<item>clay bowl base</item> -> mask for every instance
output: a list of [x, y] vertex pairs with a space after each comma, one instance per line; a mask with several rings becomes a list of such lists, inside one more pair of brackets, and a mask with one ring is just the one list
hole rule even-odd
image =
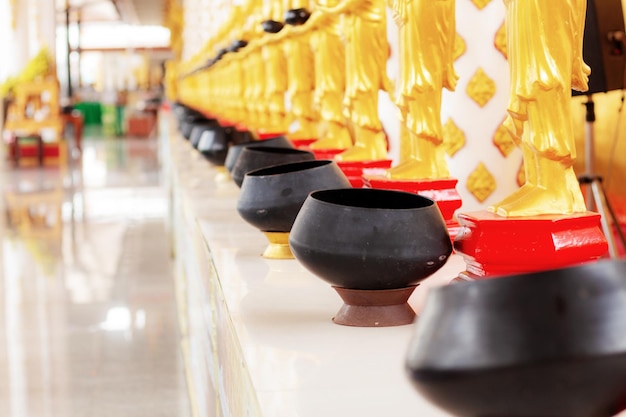
[[386, 290], [356, 290], [333, 286], [344, 302], [336, 316], [332, 319], [336, 324], [361, 327], [386, 327], [413, 324], [416, 314], [407, 302], [417, 285], [403, 288]]
[[269, 242], [269, 244], [265, 250], [262, 256], [269, 259], [294, 259], [294, 257], [289, 246], [288, 239], [289, 241], [289, 232], [263, 232]]

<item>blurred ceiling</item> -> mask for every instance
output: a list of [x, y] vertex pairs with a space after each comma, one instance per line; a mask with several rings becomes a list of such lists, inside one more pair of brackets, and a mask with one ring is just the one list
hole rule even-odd
[[[57, 12], [64, 15], [68, 3], [71, 11], [80, 12], [80, 21], [83, 23], [98, 22], [122, 22], [133, 25], [162, 25], [163, 20], [164, 0], [56, 0]], [[59, 20], [59, 23], [64, 22], [64, 17]]]

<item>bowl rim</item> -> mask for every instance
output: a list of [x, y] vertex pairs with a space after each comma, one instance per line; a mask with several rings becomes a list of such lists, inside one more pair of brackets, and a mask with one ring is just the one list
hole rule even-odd
[[[429, 210], [434, 206], [438, 209], [435, 201], [429, 198], [419, 194], [396, 190], [368, 188], [348, 188], [344, 189], [329, 189], [313, 191], [309, 195], [308, 199], [312, 200], [319, 204], [330, 207], [339, 207], [355, 209], [366, 211], [384, 211], [407, 212], [419, 210]], [[400, 196], [401, 195], [406, 198], [411, 198], [416, 201], [420, 201], [425, 204], [420, 206], [400, 208], [386, 207], [366, 207], [354, 204], [340, 204], [320, 199], [320, 195], [325, 194], [335, 194], [342, 192], [358, 194], [363, 193], [374, 193]]]
[[[246, 177], [262, 178], [269, 177], [275, 177], [281, 175], [293, 174], [305, 171], [319, 170], [333, 164], [337, 165], [331, 160], [319, 160], [315, 159], [313, 160], [284, 163], [261, 168], [251, 171], [245, 174]], [[278, 169], [283, 169], [286, 168], [293, 168], [286, 171], [271, 173]], [[306, 166], [310, 164], [310, 168]]]
[[249, 153], [251, 152], [258, 153], [256, 152], [271, 154], [309, 154], [313, 155], [312, 152], [294, 148], [273, 146], [264, 146], [248, 145], [242, 150], [242, 154], [245, 152]]

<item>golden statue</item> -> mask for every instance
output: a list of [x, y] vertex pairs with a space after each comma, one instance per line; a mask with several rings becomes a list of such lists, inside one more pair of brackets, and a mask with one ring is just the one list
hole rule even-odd
[[398, 96], [396, 102], [400, 110], [402, 123], [406, 128], [406, 144], [401, 144], [401, 164], [388, 170], [386, 176], [393, 179], [436, 179], [450, 177], [444, 151], [441, 117], [442, 87], [454, 91], [458, 77], [453, 66], [454, 58], [454, 45], [456, 33], [455, 16], [455, 0], [390, 0], [399, 27], [400, 61], [400, 75]]
[[244, 14], [245, 21], [244, 28], [241, 39], [246, 41], [249, 45], [242, 50], [243, 68], [244, 78], [244, 98], [246, 102], [246, 112], [249, 119], [245, 122], [251, 130], [256, 129], [265, 128], [268, 124], [267, 111], [265, 103], [265, 88], [266, 84], [265, 69], [265, 65], [261, 49], [249, 44], [263, 36], [263, 32], [261, 24], [262, 20], [263, 0], [249, 0], [244, 8], [250, 14]]
[[[315, 81], [314, 104], [320, 115], [320, 139], [310, 145], [312, 149], [346, 149], [352, 146], [352, 138], [346, 123], [346, 119], [343, 113], [342, 104], [346, 84], [345, 63], [345, 50], [341, 35], [341, 25], [337, 19], [329, 19], [327, 14], [315, 10], [307, 23], [312, 25], [315, 29], [311, 37], [311, 46], [316, 53], [314, 58], [315, 66]], [[337, 6], [339, 0], [317, 0], [316, 5], [323, 7], [332, 7]]]
[[[288, 89], [287, 96], [290, 103], [290, 113], [295, 124], [295, 131], [290, 128], [289, 135], [290, 139], [308, 139], [317, 138], [317, 116], [313, 109], [313, 94], [315, 86], [314, 63], [313, 54], [309, 40], [310, 34], [297, 33], [296, 36], [289, 36], [289, 28], [285, 28], [286, 36], [282, 42], [287, 64]], [[284, 10], [288, 11], [300, 9], [310, 10], [309, 0], [284, 0]]]
[[534, 0], [504, 0], [507, 8], [507, 20], [508, 52], [511, 76], [511, 89], [508, 107], [508, 115], [505, 125], [523, 151], [526, 179], [525, 185], [489, 210], [503, 216], [529, 216], [543, 214], [567, 214], [586, 211], [582, 193], [572, 166], [576, 156], [571, 111], [571, 89], [587, 91], [590, 69], [583, 61], [582, 48], [587, 0], [564, 0], [556, 1]]
[[[272, 42], [272, 35], [265, 35], [261, 53], [265, 64], [265, 72], [266, 80], [264, 101], [268, 113], [266, 130], [274, 132], [286, 132], [287, 128], [285, 104], [285, 93], [288, 87], [287, 76], [287, 63], [281, 45], [277, 42]], [[284, 13], [282, 0], [269, 0], [264, 2], [263, 17], [274, 22], [282, 22]]]
[[345, 45], [346, 63], [346, 85], [343, 104], [345, 116], [351, 121], [355, 141], [353, 146], [335, 157], [338, 161], [357, 161], [385, 159], [387, 155], [387, 143], [378, 114], [378, 90], [390, 91], [389, 81], [386, 75], [386, 62], [389, 55], [389, 46], [387, 42], [385, 0], [344, 0], [333, 7], [325, 7], [319, 4], [318, 10], [335, 15], [344, 12], [343, 31], [346, 41]]

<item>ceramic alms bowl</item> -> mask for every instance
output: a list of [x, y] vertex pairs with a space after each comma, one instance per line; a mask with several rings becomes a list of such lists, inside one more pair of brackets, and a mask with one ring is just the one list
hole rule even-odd
[[408, 350], [406, 365], [411, 382], [424, 397], [456, 416], [575, 417], [609, 417], [617, 414], [626, 407], [626, 261], [601, 261], [580, 266], [472, 282], [456, 283], [430, 291]]
[[400, 306], [398, 311], [389, 313], [403, 316], [397, 319], [393, 317], [382, 318], [373, 310], [373, 315], [368, 315], [366, 311], [358, 312], [365, 318], [362, 322], [348, 312], [340, 312], [334, 319], [336, 323], [363, 326], [375, 326], [409, 324], [413, 321], [415, 314], [406, 301], [418, 283], [438, 270], [446, 263], [452, 251], [452, 247], [445, 222], [435, 202], [419, 195], [398, 191], [361, 188], [317, 191], [310, 194], [299, 213], [291, 230], [289, 241], [294, 256], [306, 268], [333, 286], [351, 309], [357, 310], [358, 300], [346, 300], [345, 294], [365, 300], [369, 297], [379, 297], [386, 293], [394, 300], [380, 301]]
[[237, 205], [237, 210], [243, 219], [264, 233], [270, 242], [263, 255], [268, 258], [279, 259], [293, 259], [288, 243], [288, 236], [297, 215], [308, 195], [315, 190], [350, 188], [350, 182], [335, 162], [328, 160], [312, 160], [278, 165], [249, 172], [244, 177]]
[[258, 169], [286, 163], [305, 161], [311, 161], [315, 159], [314, 154], [310, 152], [291, 148], [262, 146], [249, 146], [244, 148], [238, 158], [236, 163], [231, 172], [231, 176], [236, 184], [241, 187], [245, 174]]

